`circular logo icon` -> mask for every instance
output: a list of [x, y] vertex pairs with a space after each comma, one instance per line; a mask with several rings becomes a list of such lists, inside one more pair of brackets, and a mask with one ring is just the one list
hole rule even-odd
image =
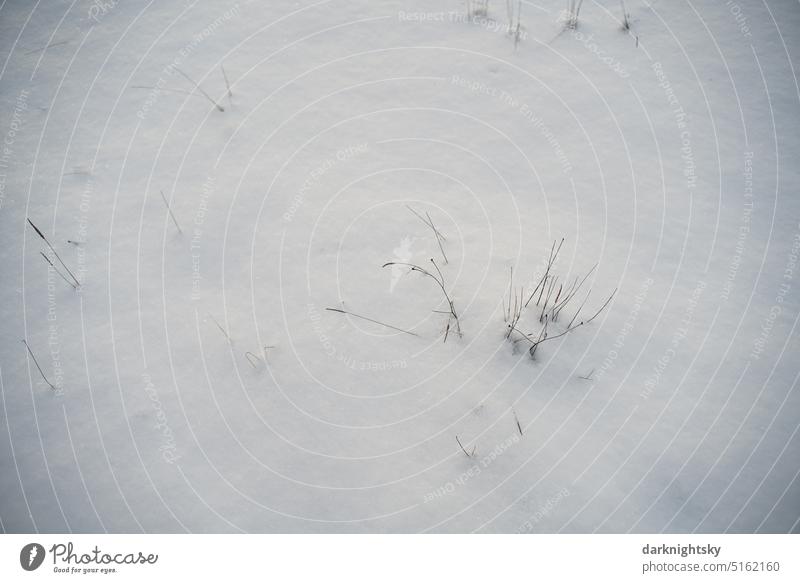
[[29, 543], [23, 547], [20, 553], [20, 563], [23, 569], [27, 571], [33, 571], [40, 567], [44, 560], [46, 552], [43, 546], [37, 543]]

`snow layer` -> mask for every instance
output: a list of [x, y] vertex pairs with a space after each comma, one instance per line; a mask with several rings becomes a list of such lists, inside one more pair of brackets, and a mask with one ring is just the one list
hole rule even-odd
[[[585, 2], [575, 31], [563, 28], [562, 1], [521, 2], [519, 35], [509, 34], [506, 4], [490, 1], [488, 15], [467, 17], [465, 2], [404, 1], [140, 2], [84, 0], [33, 3], [9, 0], [0, 5], [0, 267], [0, 383], [0, 529], [9, 532], [631, 532], [797, 532], [800, 515], [798, 353], [800, 95], [794, 67], [800, 48], [800, 9], [795, 1], [626, 2], [631, 29], [623, 30], [619, 2]], [[530, 292], [542, 274], [553, 242], [566, 238], [553, 273], [570, 282], [596, 264], [585, 314], [594, 312], [615, 288], [614, 299], [595, 321], [539, 347], [532, 361], [523, 344], [504, 339], [509, 273]], [[447, 307], [435, 282], [388, 261], [429, 264], [435, 257], [459, 315], [464, 337], [445, 333]], [[82, 283], [77, 293], [39, 256], [48, 248], [24, 220], [31, 218]], [[433, 232], [406, 207], [429, 215], [445, 238], [446, 265]], [[528, 307], [520, 329], [538, 336], [538, 313]], [[416, 336], [331, 310], [331, 306], [414, 332]], [[550, 331], [561, 332], [579, 304], [576, 299]], [[181, 228], [179, 234], [160, 195], [162, 190]], [[20, 340], [26, 339], [52, 390]]]

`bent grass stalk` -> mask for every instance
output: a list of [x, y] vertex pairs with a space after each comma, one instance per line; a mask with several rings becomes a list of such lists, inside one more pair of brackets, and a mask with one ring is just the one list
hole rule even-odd
[[459, 337], [463, 336], [458, 315], [455, 308], [454, 303], [452, 299], [446, 290], [444, 278], [441, 271], [433, 258], [429, 259], [438, 273], [438, 277], [427, 270], [415, 264], [400, 262], [390, 262], [383, 264], [383, 268], [395, 265], [403, 265], [411, 268], [411, 271], [416, 271], [433, 280], [441, 290], [448, 305], [450, 318], [448, 320], [445, 337], [446, 342], [451, 326], [451, 322], [455, 321], [456, 330]]

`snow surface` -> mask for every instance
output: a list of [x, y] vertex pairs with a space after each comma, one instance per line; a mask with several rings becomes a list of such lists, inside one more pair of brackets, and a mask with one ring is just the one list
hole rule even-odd
[[[335, 0], [250, 2], [6, 1], [0, 5], [0, 270], [0, 395], [0, 530], [8, 532], [472, 532], [786, 532], [800, 529], [798, 340], [800, 94], [794, 68], [800, 48], [800, 8], [796, 1], [627, 1], [632, 29], [623, 31], [618, 1], [584, 2], [577, 30], [564, 30], [561, 1], [522, 2], [519, 41], [508, 35], [505, 3], [489, 2], [488, 17], [467, 19], [465, 2]], [[616, 288], [614, 299], [595, 321], [538, 347], [535, 361], [505, 338], [504, 306], [512, 266], [516, 285], [533, 289], [554, 240], [566, 239], [554, 270], [564, 282], [599, 265], [586, 284], [588, 315]], [[401, 267], [380, 267], [391, 260], [429, 265], [436, 257], [464, 330], [443, 340], [446, 305], [434, 281]], [[82, 284], [76, 293], [39, 255], [49, 250], [24, 219], [35, 222]], [[433, 233], [406, 206], [429, 215], [445, 237], [446, 266]], [[417, 337], [330, 310], [333, 306], [416, 333]], [[526, 333], [539, 334], [538, 314], [529, 308], [519, 324]], [[179, 71], [192, 78], [224, 109], [221, 113]], [[44, 381], [21, 340], [26, 339], [53, 390]], [[563, 331], [577, 299], [550, 330]], [[167, 198], [183, 233], [173, 224], [159, 191]]]

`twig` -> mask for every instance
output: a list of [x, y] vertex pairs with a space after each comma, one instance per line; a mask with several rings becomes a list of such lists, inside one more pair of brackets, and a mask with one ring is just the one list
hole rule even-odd
[[208, 312], [208, 317], [212, 319], [212, 320], [219, 329], [224, 335], [230, 344], [232, 340], [228, 333], [213, 316], [209, 313]]
[[229, 81], [226, 72], [222, 63], [220, 63], [220, 67], [226, 84], [228, 97], [229, 98], [229, 102], [232, 106], [232, 93]]
[[80, 283], [75, 276], [67, 266], [47, 239], [44, 235], [32, 222], [28, 217], [27, 221], [32, 228], [33, 228], [40, 238], [44, 241], [54, 254], [64, 268], [69, 274], [75, 282], [75, 289], [80, 288]]
[[326, 310], [340, 313], [352, 316], [361, 319], [407, 334], [418, 337], [419, 335], [413, 332], [402, 329], [379, 321], [347, 311], [343, 309], [336, 308], [332, 308], [328, 307]]
[[71, 41], [66, 40], [65, 41], [61, 41], [49, 44], [45, 46], [25, 52], [24, 55], [27, 56], [39, 52], [46, 50], [46, 49], [67, 44]]
[[621, 7], [623, 16], [623, 30], [627, 31], [630, 30], [630, 24], [624, 0], [620, 0]]
[[508, 293], [508, 304], [506, 309], [504, 306], [505, 317], [505, 321], [508, 322], [511, 318], [511, 299], [513, 287], [513, 266], [510, 266], [510, 279]]
[[616, 287], [615, 289], [606, 301], [596, 313], [590, 318], [585, 323], [589, 323], [595, 319], [606, 307], [612, 299], [616, 293], [617, 289]]
[[212, 98], [192, 79], [178, 68], [174, 67], [175, 70], [194, 85], [220, 112], [225, 112], [224, 108], [220, 105]]
[[[253, 368], [256, 369], [258, 368], [258, 363], [262, 361], [261, 360], [258, 356], [248, 351], [249, 352], [245, 352], [245, 357]], [[255, 363], [254, 361], [253, 359], [255, 359]]]
[[555, 246], [555, 240], [551, 246], [551, 250], [546, 269], [544, 274], [526, 302], [525, 308], [533, 298], [537, 291], [541, 289], [536, 305], [538, 306], [541, 300], [549, 273], [556, 260], [565, 239], [563, 237], [557, 248]]
[[554, 314], [556, 318], [569, 301], [576, 295], [590, 275], [594, 272], [598, 265], [596, 262], [593, 267], [587, 273], [576, 287], [571, 288], [571, 290], [569, 294], [558, 308], [555, 314]]
[[553, 276], [548, 287], [548, 290], [539, 320], [541, 323], [545, 316], [545, 312], [550, 298], [556, 282], [559, 276]]
[[431, 217], [426, 211], [426, 215], [435, 235], [436, 239], [444, 260], [444, 263], [447, 264], [449, 263], [448, 259], [444, 250], [440, 233], [435, 227]]
[[160, 190], [161, 197], [172, 219], [172, 220], [176, 227], [180, 235], [182, 235], [182, 230], [179, 225], [167, 200], [162, 190]]
[[576, 320], [582, 309], [589, 297], [591, 292], [591, 288], [587, 293], [586, 297], [579, 307], [575, 314], [567, 326], [567, 328], [571, 328], [575, 320]]
[[57, 387], [52, 384], [47, 378], [43, 372], [36, 358], [26, 340], [22, 338], [21, 342], [26, 346], [27, 350], [34, 362], [37, 368], [45, 382], [50, 386], [52, 390], [58, 390]]
[[515, 411], [512, 410], [514, 417], [515, 422], [520, 435], [521, 437], [523, 434], [523, 430], [521, 426], [520, 422]]
[[414, 209], [408, 205], [405, 207], [416, 216], [427, 226], [435, 230], [443, 240], [447, 239], [445, 235], [437, 230], [434, 225], [427, 220], [423, 217]]
[[444, 260], [445, 264], [449, 263], [443, 247], [442, 241], [446, 240], [446, 237], [437, 229], [430, 216], [430, 214], [426, 212], [427, 219], [423, 217], [414, 209], [406, 204], [406, 208], [414, 214], [421, 221], [433, 231]]

